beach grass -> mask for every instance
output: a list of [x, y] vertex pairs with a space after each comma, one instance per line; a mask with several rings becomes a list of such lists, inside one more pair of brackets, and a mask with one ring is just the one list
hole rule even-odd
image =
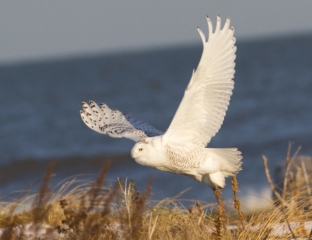
[[[199, 201], [195, 201], [186, 206], [180, 203], [178, 197], [155, 202], [149, 199], [152, 189], [153, 179], [151, 178], [143, 191], [137, 191], [135, 183], [130, 181], [118, 179], [112, 184], [105, 184], [106, 176], [111, 163], [107, 160], [96, 178], [92, 181], [71, 179], [62, 183], [57, 190], [53, 190], [50, 185], [50, 179], [53, 173], [54, 161], [49, 165], [43, 178], [41, 186], [37, 193], [31, 193], [26, 190], [15, 201], [5, 202], [0, 202], [0, 219], [1, 239], [101, 239], [216, 239], [294, 239], [301, 238], [310, 239], [312, 235], [312, 211], [310, 207], [312, 200], [306, 197], [306, 193], [303, 189], [299, 189], [289, 196], [278, 195], [280, 202], [272, 202], [260, 211], [246, 215], [241, 210], [241, 205], [237, 195], [238, 189], [238, 183], [236, 177], [232, 178], [233, 202], [204, 204]], [[266, 157], [263, 156], [266, 172], [273, 191], [274, 186], [271, 180]], [[35, 226], [32, 230], [32, 238], [27, 238], [26, 228], [28, 224]], [[40, 236], [42, 228], [46, 231], [44, 237]]]

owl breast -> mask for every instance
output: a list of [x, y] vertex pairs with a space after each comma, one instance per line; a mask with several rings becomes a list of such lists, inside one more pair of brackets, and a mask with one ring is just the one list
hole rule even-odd
[[201, 147], [194, 144], [169, 143], [165, 146], [166, 159], [167, 157], [168, 163], [168, 167], [175, 173], [183, 173], [191, 171], [192, 169], [196, 169], [198, 168], [205, 163], [205, 162], [207, 155], [204, 149], [204, 148]]

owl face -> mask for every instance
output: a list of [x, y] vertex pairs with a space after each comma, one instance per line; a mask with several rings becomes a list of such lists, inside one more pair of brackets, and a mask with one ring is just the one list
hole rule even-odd
[[143, 139], [143, 140], [137, 142], [134, 146], [131, 151], [131, 155], [135, 160], [137, 162], [140, 164], [147, 166], [152, 166], [153, 158], [154, 147], [152, 143], [148, 140], [147, 139]]
[[149, 146], [148, 142], [138, 141], [140, 142], [137, 142], [134, 146], [131, 151], [131, 154], [132, 158], [136, 159], [138, 158], [142, 158], [142, 157], [144, 158], [148, 156], [149, 150]]

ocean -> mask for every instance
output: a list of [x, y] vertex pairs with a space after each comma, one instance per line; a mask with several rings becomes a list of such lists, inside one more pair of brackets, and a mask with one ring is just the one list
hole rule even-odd
[[[129, 154], [134, 142], [126, 139], [114, 139], [90, 130], [82, 121], [79, 114], [82, 101], [94, 100], [98, 103], [102, 102], [145, 121], [159, 129], [165, 131], [174, 115], [191, 76], [192, 70], [196, 68], [202, 52], [202, 44], [174, 47], [145, 51], [62, 59], [4, 65], [0, 66], [0, 137], [0, 201], [14, 191], [24, 189], [40, 180], [47, 165], [52, 159], [56, 159], [58, 166], [52, 179], [52, 185], [74, 174], [96, 174], [107, 159], [111, 159], [113, 165], [108, 176], [108, 181], [114, 182], [117, 177], [135, 181], [138, 189], [144, 189], [150, 177], [154, 175], [153, 192], [152, 198], [159, 199], [172, 197], [184, 190], [189, 189], [181, 198], [190, 200], [197, 199], [208, 202], [215, 201], [211, 190], [203, 183], [198, 183], [185, 176], [180, 176], [140, 166], [131, 159]], [[208, 147], [236, 147], [243, 152], [243, 170], [237, 175], [242, 197], [253, 195], [261, 195], [263, 190], [268, 188], [263, 165], [262, 154], [267, 156], [272, 174], [276, 163], [285, 159], [289, 143], [292, 142], [292, 153], [301, 145], [300, 155], [312, 155], [312, 35], [305, 35], [246, 41], [238, 40], [234, 91], [223, 125]], [[226, 199], [231, 197], [231, 184], [229, 180], [223, 192]]]

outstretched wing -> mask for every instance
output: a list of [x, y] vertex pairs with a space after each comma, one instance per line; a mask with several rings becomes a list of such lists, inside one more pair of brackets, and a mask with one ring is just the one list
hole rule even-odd
[[142, 121], [138, 120], [115, 109], [110, 109], [107, 105], [102, 103], [99, 107], [95, 102], [91, 101], [90, 100], [89, 105], [82, 101], [82, 106], [83, 112], [81, 109], [80, 114], [84, 122], [88, 127], [97, 132], [103, 134], [107, 134], [112, 137], [116, 138], [120, 138], [124, 137], [136, 141], [142, 140], [143, 138], [156, 136], [164, 134], [163, 132], [156, 129], [150, 125]]
[[233, 81], [235, 70], [234, 71], [235, 63], [236, 53], [235, 39], [233, 36], [234, 30], [230, 25], [230, 20], [228, 17], [222, 30], [221, 27], [221, 20], [218, 14], [216, 28], [214, 32], [211, 20], [207, 17], [209, 36], [207, 41], [202, 31], [198, 28], [199, 33], [203, 42], [203, 51], [201, 59], [197, 68], [192, 76], [179, 107], [168, 129], [164, 135], [164, 140], [180, 142], [192, 142], [200, 145], [205, 146], [209, 143], [211, 138], [218, 132], [223, 122], [224, 118], [234, 86], [234, 81]]

